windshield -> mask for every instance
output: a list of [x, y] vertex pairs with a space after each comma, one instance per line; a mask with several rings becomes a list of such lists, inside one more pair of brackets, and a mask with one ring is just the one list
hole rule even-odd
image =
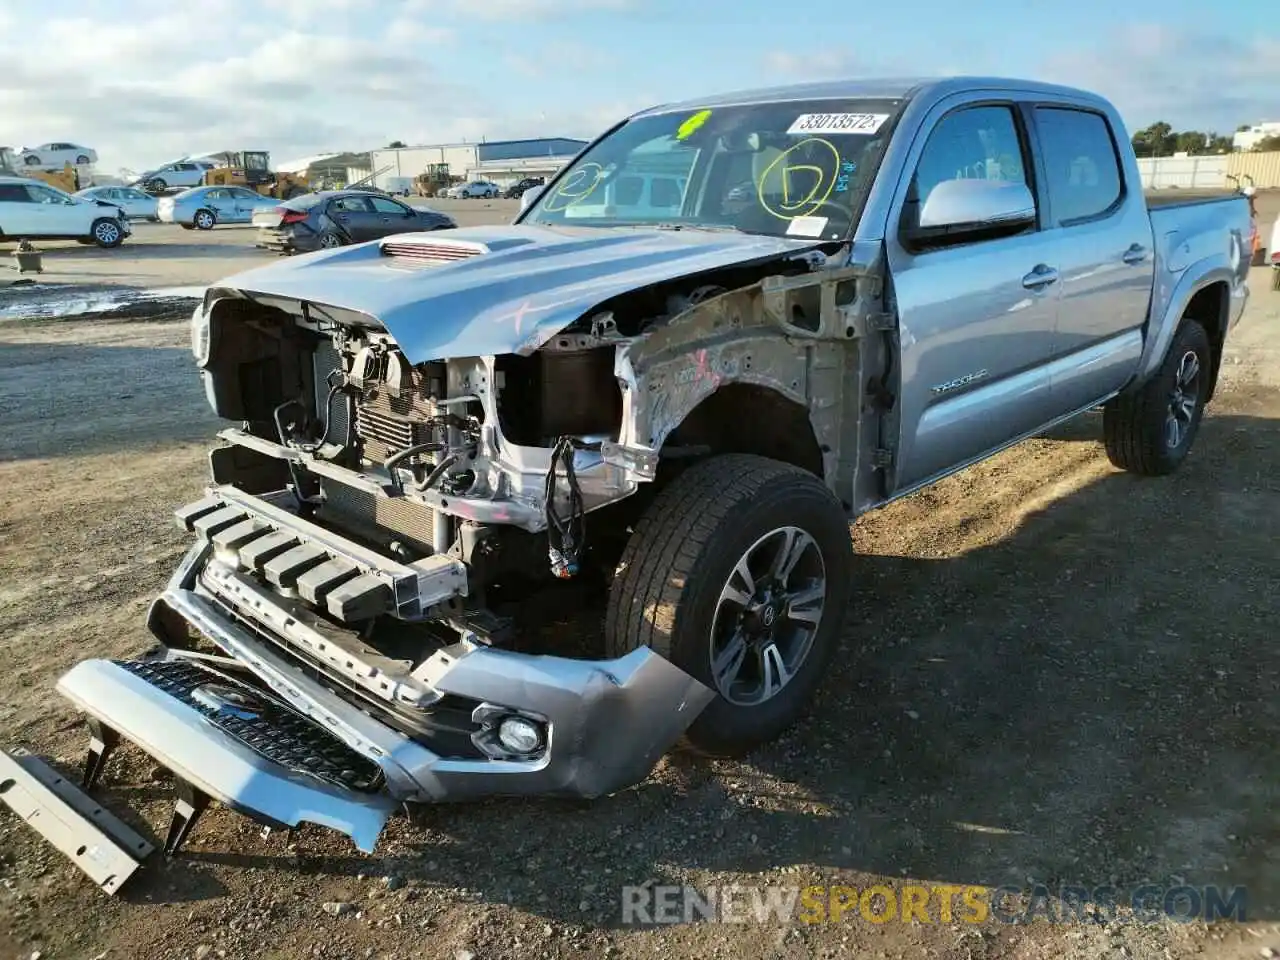
[[643, 116], [627, 122], [580, 156], [530, 208], [520, 222], [528, 224], [595, 227], [654, 225], [673, 227], [733, 229], [751, 233], [818, 239], [841, 239], [849, 234], [880, 160], [899, 101], [848, 99], [746, 104], [687, 112]]

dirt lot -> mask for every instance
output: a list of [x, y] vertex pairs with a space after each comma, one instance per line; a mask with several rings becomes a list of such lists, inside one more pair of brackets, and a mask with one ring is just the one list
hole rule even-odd
[[[1093, 418], [1024, 445], [856, 523], [858, 578], [843, 655], [810, 721], [744, 763], [708, 763], [674, 754], [642, 785], [593, 804], [515, 801], [434, 810], [390, 824], [374, 858], [319, 828], [263, 838], [253, 824], [217, 809], [206, 815], [182, 860], [153, 862], [115, 898], [107, 898], [12, 816], [0, 816], [0, 958], [368, 958], [685, 957], [1246, 958], [1280, 946], [1280, 651], [1274, 640], [1280, 617], [1280, 298], [1257, 269], [1249, 314], [1229, 344], [1223, 384], [1185, 468], [1168, 480], [1139, 481], [1108, 466]], [[183, 322], [155, 320], [0, 321], [0, 510], [0, 744], [23, 744], [74, 768], [86, 742], [81, 724], [51, 688], [62, 671], [86, 655], [129, 656], [148, 646], [142, 615], [186, 546], [169, 513], [200, 490], [211, 420], [189, 360]], [[619, 927], [620, 886], [650, 881], [704, 885], [927, 883], [1246, 884], [1250, 923], [1226, 926], [871, 924], [854, 915], [838, 926], [688, 924], [644, 930]], [[137, 751], [122, 751], [108, 768], [107, 800], [164, 833], [170, 788]], [[209, 282], [233, 261], [197, 251], [176, 258], [115, 252], [127, 275], [164, 285]], [[109, 255], [75, 249], [69, 258], [80, 272]], [[353, 905], [342, 917], [324, 912], [323, 903]]]

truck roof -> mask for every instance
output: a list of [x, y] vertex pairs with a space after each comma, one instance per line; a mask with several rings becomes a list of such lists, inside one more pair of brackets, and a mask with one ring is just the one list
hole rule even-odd
[[820, 99], [908, 99], [926, 95], [934, 100], [951, 94], [975, 90], [1039, 92], [1043, 94], [1096, 100], [1100, 106], [1107, 104], [1101, 97], [1085, 90], [1037, 81], [1011, 78], [979, 76], [951, 76], [945, 77], [870, 78], [820, 81], [735, 91], [656, 106], [640, 112], [635, 116], [740, 104]]

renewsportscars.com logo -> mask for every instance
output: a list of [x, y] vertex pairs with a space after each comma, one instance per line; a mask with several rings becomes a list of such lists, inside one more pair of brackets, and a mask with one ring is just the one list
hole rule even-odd
[[772, 886], [723, 886], [651, 885], [622, 887], [621, 923], [635, 925], [675, 924], [708, 921], [732, 923], [796, 922], [818, 924], [857, 921], [872, 923], [986, 923], [1025, 924], [1040, 920], [1052, 923], [1139, 923], [1246, 920], [1247, 888], [1142, 885], [1135, 888], [1037, 885], [1029, 888], [938, 884], [893, 886], [878, 884], [860, 888], [848, 885]]

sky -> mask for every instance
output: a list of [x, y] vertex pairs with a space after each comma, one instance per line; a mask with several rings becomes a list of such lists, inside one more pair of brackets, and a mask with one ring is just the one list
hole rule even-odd
[[1280, 31], [1262, 0], [1232, 0], [1215, 11], [1201, 0], [1086, 0], [1038, 5], [1001, 0], [916, 0], [905, 4], [763, 0], [196, 0], [60, 0], [50, 5], [0, 0], [0, 144], [16, 148], [54, 141], [72, 141], [98, 150], [100, 172], [137, 171], [184, 155], [235, 149], [268, 149], [278, 162], [327, 151], [372, 149], [396, 140], [419, 143], [549, 136], [591, 137], [631, 112], [663, 102], [757, 86], [838, 77], [980, 74], [1044, 79], [1094, 90], [1114, 100], [1132, 131], [1161, 119], [1178, 128], [1231, 132], [1241, 124], [1280, 119]]

